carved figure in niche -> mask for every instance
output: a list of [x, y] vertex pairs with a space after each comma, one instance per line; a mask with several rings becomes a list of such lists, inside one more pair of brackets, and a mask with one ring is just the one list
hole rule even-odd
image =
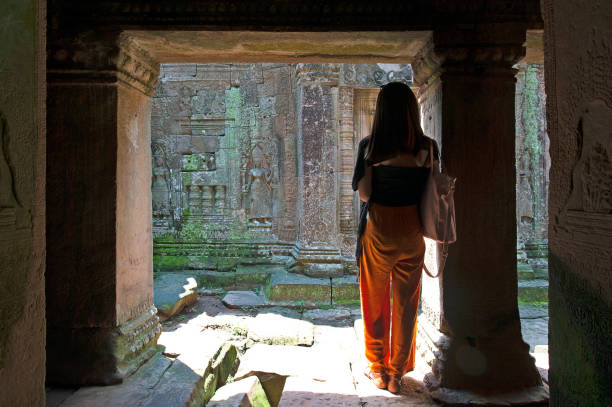
[[6, 150], [7, 140], [5, 140], [6, 132], [6, 128], [4, 119], [0, 113], [0, 227], [5, 226], [14, 226], [21, 227], [17, 225], [18, 219], [25, 220], [29, 225], [29, 221], [25, 219], [25, 211], [17, 200], [14, 188], [14, 183], [12, 171], [9, 165], [9, 158]]
[[179, 111], [179, 115], [185, 115], [190, 116], [192, 113], [192, 91], [184, 85], [179, 91], [179, 101], [178, 105]]
[[247, 171], [243, 192], [247, 197], [247, 206], [249, 223], [260, 224], [267, 224], [271, 223], [272, 213], [272, 173], [267, 162], [262, 145], [259, 141], [251, 152], [251, 156], [247, 165], [248, 173]]
[[612, 171], [612, 164], [610, 157], [612, 150], [612, 110], [602, 100], [595, 100], [588, 105], [583, 114], [580, 121], [581, 151], [579, 152], [580, 156], [573, 171], [573, 188], [568, 202], [567, 209], [578, 210], [595, 213], [612, 214], [612, 179], [610, 175]]
[[153, 157], [152, 180], [152, 211], [153, 217], [162, 218], [167, 216], [170, 214], [169, 183], [169, 171], [167, 167], [164, 153], [161, 148], [157, 148], [156, 154]]
[[13, 208], [18, 206], [13, 189], [13, 180], [6, 153], [4, 150], [5, 142], [4, 138], [5, 130], [5, 124], [3, 119], [0, 115], [0, 208]]

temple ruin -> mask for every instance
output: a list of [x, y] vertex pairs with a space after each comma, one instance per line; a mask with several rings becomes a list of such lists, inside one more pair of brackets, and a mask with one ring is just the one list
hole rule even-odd
[[[378, 88], [390, 81], [401, 81], [414, 87], [410, 64], [327, 64], [233, 63], [193, 64], [162, 64], [152, 107], [152, 193], [154, 248], [154, 270], [159, 271], [202, 270], [235, 271], [237, 264], [279, 264], [294, 272], [317, 277], [335, 277], [355, 274], [354, 253], [358, 199], [349, 186], [358, 142], [370, 132]], [[520, 280], [547, 279], [547, 199], [550, 159], [545, 120], [545, 101], [543, 64], [518, 63], [516, 91], [517, 245], [518, 271]], [[302, 85], [313, 77], [323, 84], [310, 91]], [[423, 113], [423, 125], [431, 131], [430, 117]], [[309, 143], [308, 136], [323, 139], [323, 145]], [[545, 290], [525, 298], [546, 298]]]
[[[353, 166], [354, 131], [367, 132], [367, 113], [378, 82], [410, 65], [412, 85], [421, 106], [425, 132], [440, 141], [446, 169], [461, 181], [455, 195], [458, 241], [450, 248], [445, 272], [438, 281], [424, 277], [418, 336], [419, 356], [427, 371], [416, 381], [427, 403], [502, 405], [537, 403], [564, 406], [612, 404], [611, 299], [612, 217], [610, 120], [612, 116], [610, 3], [561, 0], [490, 0], [485, 2], [404, 0], [326, 2], [282, 0], [123, 1], [7, 0], [0, 5], [3, 33], [0, 49], [0, 358], [0, 405], [44, 405], [57, 385], [102, 404], [113, 390], [124, 405], [180, 405], [205, 403], [225, 380], [237, 349], [196, 323], [189, 325], [199, 337], [196, 357], [188, 358], [164, 339], [156, 302], [155, 278], [177, 272], [185, 276], [201, 269], [210, 281], [258, 267], [283, 270], [290, 278], [321, 279], [320, 297], [354, 296], [350, 254], [355, 199], [343, 183]], [[539, 371], [521, 330], [521, 287], [545, 287], [545, 265], [548, 269], [549, 377]], [[341, 393], [318, 378], [328, 361], [309, 357], [307, 342], [294, 342], [295, 360], [311, 361], [318, 367], [305, 388], [291, 378], [286, 383], [293, 400], [329, 400]], [[164, 86], [184, 74], [176, 64], [189, 64], [196, 79], [219, 84], [205, 88]], [[301, 324], [278, 315], [258, 318], [282, 331]], [[377, 398], [359, 395], [350, 381], [346, 394], [356, 406]], [[373, 67], [362, 87], [360, 72], [344, 69], [362, 64]], [[426, 262], [436, 272], [437, 249], [430, 246]], [[286, 87], [272, 86], [266, 75], [290, 82]], [[210, 291], [201, 297], [218, 302], [222, 291]], [[246, 375], [243, 382], [255, 386], [265, 380]], [[197, 297], [192, 274], [184, 288]], [[158, 127], [162, 138], [152, 145], [152, 132]], [[157, 110], [164, 98], [170, 117]], [[328, 368], [326, 377], [347, 377]]]

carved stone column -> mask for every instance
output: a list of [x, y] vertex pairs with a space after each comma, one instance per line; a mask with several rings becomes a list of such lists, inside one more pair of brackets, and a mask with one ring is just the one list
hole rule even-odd
[[[423, 55], [414, 66], [416, 79], [430, 92], [439, 80], [438, 106], [441, 116], [442, 158], [448, 172], [457, 177], [455, 197], [458, 240], [450, 248], [445, 270], [439, 281], [439, 291], [429, 299], [424, 281], [424, 309], [428, 315], [419, 319], [420, 340], [428, 343], [426, 351], [432, 357], [432, 374], [426, 378], [433, 397], [448, 402], [499, 403], [504, 394], [512, 394], [513, 402], [530, 402], [547, 400], [547, 395], [527, 345], [522, 340], [517, 301], [515, 190], [515, 73], [512, 66], [524, 53], [525, 31], [518, 25], [494, 25], [435, 32], [431, 56]], [[437, 80], [436, 64], [441, 64]], [[435, 284], [430, 281], [430, 289], [434, 290]]]
[[47, 382], [71, 385], [117, 383], [132, 372], [153, 354], [160, 328], [153, 303], [151, 197], [150, 97], [157, 80], [159, 66], [149, 55], [118, 33], [95, 32], [79, 34], [61, 39], [51, 38], [48, 55], [47, 188], [47, 260], [46, 283], [47, 305]]
[[297, 262], [295, 270], [311, 276], [328, 277], [342, 274], [342, 268], [337, 219], [338, 186], [337, 177], [338, 160], [336, 119], [334, 115], [337, 110], [339, 65], [331, 64], [297, 64], [298, 99], [298, 139], [297, 143], [298, 179], [298, 240], [294, 253]]

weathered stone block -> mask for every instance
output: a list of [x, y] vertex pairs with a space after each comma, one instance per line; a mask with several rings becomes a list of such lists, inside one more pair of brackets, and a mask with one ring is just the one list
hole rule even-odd
[[197, 290], [198, 286], [197, 281], [198, 276], [184, 273], [167, 273], [156, 273], [154, 280], [154, 302], [161, 320], [165, 320], [179, 313], [183, 308], [192, 304], [197, 300]]
[[212, 365], [212, 369], [217, 373], [218, 379], [217, 383], [217, 387], [223, 386], [226, 382], [229, 376], [234, 373], [235, 363], [238, 356], [238, 352], [235, 345], [230, 343], [225, 343], [217, 356], [214, 361]]
[[528, 280], [526, 281], [519, 281], [518, 286], [518, 300], [523, 303], [544, 302], [548, 302], [548, 281], [544, 280]]
[[528, 264], [518, 264], [517, 267], [517, 271], [518, 279], [521, 280], [529, 280], [534, 279], [535, 275], [533, 268]]
[[252, 291], [231, 291], [226, 294], [222, 300], [223, 304], [229, 308], [255, 307], [259, 306], [264, 305], [265, 299]]
[[230, 290], [240, 290], [257, 288], [267, 284], [270, 280], [270, 273], [262, 271], [253, 270], [251, 271], [240, 270], [236, 271], [225, 272], [215, 271], [206, 271], [199, 273], [198, 281], [200, 286], [208, 288], [222, 288]]
[[269, 299], [273, 301], [311, 301], [329, 304], [331, 300], [331, 287], [329, 279], [311, 278], [295, 274], [279, 273], [272, 276], [270, 283], [270, 294]]
[[211, 153], [215, 152], [219, 150], [219, 140], [217, 136], [192, 136], [191, 141], [193, 148], [196, 152], [203, 153]]
[[184, 336], [189, 333], [185, 332], [182, 339], [180, 353], [172, 365], [165, 373], [152, 393], [149, 401], [145, 406], [199, 406], [205, 404], [213, 395], [219, 380], [219, 366], [224, 365], [225, 358], [231, 358], [234, 353], [231, 348], [225, 346], [227, 336], [221, 334], [217, 335], [211, 334], [196, 337], [191, 341], [185, 341]]
[[332, 278], [331, 282], [332, 290], [332, 301], [334, 304], [352, 302], [360, 302], [360, 291], [356, 276], [345, 276], [347, 277]]
[[257, 376], [253, 376], [225, 385], [218, 390], [207, 404], [208, 407], [270, 407], [271, 405], [267, 398], [265, 391]]

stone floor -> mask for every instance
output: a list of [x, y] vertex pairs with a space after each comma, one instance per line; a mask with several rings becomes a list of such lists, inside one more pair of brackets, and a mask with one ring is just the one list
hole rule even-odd
[[[360, 335], [360, 312], [358, 307], [317, 309], [244, 306], [236, 308], [228, 308], [222, 300], [226, 293], [201, 291], [196, 301], [173, 318], [162, 323], [163, 331], [158, 343], [163, 346], [163, 353], [142, 368], [122, 385], [73, 389], [47, 389], [47, 407], [92, 406], [164, 406], [201, 405], [199, 400], [210, 399], [211, 385], [218, 390], [208, 406], [239, 406], [239, 400], [230, 393], [254, 391], [251, 382], [244, 382], [251, 390], [232, 390], [232, 376], [237, 379], [256, 376], [266, 385], [265, 378], [271, 375], [284, 381], [284, 386], [280, 385], [278, 406], [438, 406], [429, 396], [422, 382], [423, 375], [426, 369], [421, 366], [403, 378], [401, 394], [397, 395], [375, 388], [363, 374], [365, 363]], [[547, 308], [521, 305], [520, 312], [524, 338], [529, 344], [543, 375], [547, 380]], [[221, 365], [229, 363], [218, 355], [228, 352], [228, 346], [237, 350], [240, 363], [231, 369]], [[190, 382], [184, 387], [175, 380], [178, 371]], [[220, 373], [224, 368], [229, 375], [229, 385], [219, 386], [226, 380]]]

